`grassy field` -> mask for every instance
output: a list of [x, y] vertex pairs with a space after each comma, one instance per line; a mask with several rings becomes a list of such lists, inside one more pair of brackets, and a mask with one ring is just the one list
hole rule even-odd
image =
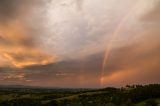
[[25, 87], [21, 88], [16, 87], [12, 88], [6, 87], [1, 87], [0, 90], [0, 106], [160, 106], [160, 85], [156, 84], [152, 85], [147, 85], [143, 86], [141, 85], [122, 87], [124, 88], [114, 88], [94, 89], [54, 89], [34, 88], [29, 88]]

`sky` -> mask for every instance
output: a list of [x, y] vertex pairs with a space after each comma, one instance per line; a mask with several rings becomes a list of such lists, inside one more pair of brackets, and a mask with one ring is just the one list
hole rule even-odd
[[117, 87], [124, 86], [128, 84], [139, 84], [160, 83], [160, 29], [159, 31], [160, 23], [160, 0], [33, 0], [0, 0], [0, 85], [19, 85], [34, 86], [51, 87], [74, 88], [95, 88], [111, 86]]

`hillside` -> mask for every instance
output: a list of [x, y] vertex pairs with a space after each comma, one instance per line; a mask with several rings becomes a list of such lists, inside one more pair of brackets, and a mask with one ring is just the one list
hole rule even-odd
[[159, 106], [160, 104], [160, 85], [158, 84], [149, 84], [151, 85], [147, 85], [141, 86], [143, 85], [138, 85], [128, 86], [120, 88], [112, 88], [110, 87], [102, 89], [53, 89], [45, 88], [47, 89], [42, 88], [38, 88], [24, 87], [23, 88], [9, 87], [8, 88], [2, 87], [0, 89], [0, 106]]

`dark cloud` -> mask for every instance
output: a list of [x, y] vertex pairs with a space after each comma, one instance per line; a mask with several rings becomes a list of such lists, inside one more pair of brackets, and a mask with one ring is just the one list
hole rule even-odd
[[44, 2], [45, 4], [44, 0], [33, 0], [35, 1], [29, 0], [22, 0], [24, 1], [20, 0], [1, 0], [0, 3], [0, 22], [5, 22], [11, 20], [17, 19], [22, 16], [20, 15], [23, 14], [27, 14], [27, 11], [34, 8], [35, 7], [43, 4]]
[[22, 70], [30, 73], [26, 77], [34, 82], [31, 83], [35, 83], [38, 85], [42, 84], [47, 82], [49, 84], [45, 86], [52, 86], [71, 87], [76, 87], [74, 86], [81, 87], [96, 87], [100, 85], [99, 80], [100, 82], [102, 63], [103, 57], [102, 53], [98, 53], [91, 56], [89, 56], [81, 60], [70, 60], [54, 63], [55, 64], [41, 65], [29, 66], [22, 69]]
[[19, 5], [20, 7], [22, 2], [21, 0], [11, 0], [13, 1], [9, 0], [1, 0], [0, 3], [0, 18], [1, 22], [15, 18], [18, 14], [19, 9]]

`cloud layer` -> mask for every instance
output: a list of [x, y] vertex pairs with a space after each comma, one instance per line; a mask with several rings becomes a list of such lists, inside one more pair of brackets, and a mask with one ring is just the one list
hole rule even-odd
[[[0, 79], [0, 84], [18, 84], [35, 85], [40, 86], [46, 84], [45, 86], [68, 87], [92, 87], [111, 86], [119, 86], [127, 84], [140, 83], [142, 84], [147, 83], [160, 83], [159, 75], [160, 49], [159, 37], [160, 33], [159, 29], [160, 23], [160, 4], [159, 0], [152, 0], [148, 1], [144, 0], [98, 0], [28, 0], [1, 0], [0, 3]], [[105, 66], [103, 70], [103, 62], [105, 57], [107, 57]], [[103, 83], [101, 86], [101, 79], [104, 79]], [[108, 51], [107, 55], [106, 54], [107, 49]]]
[[[40, 50], [36, 43], [37, 35], [34, 35], [36, 31], [33, 30], [31, 26], [33, 26], [33, 24], [27, 24], [28, 20], [29, 19], [25, 17], [27, 17], [34, 14], [31, 12], [40, 5], [41, 1], [37, 2], [33, 2], [29, 0], [24, 0], [23, 2], [20, 0], [8, 1], [10, 0], [2, 0], [0, 4], [1, 9], [0, 10], [0, 24], [1, 22], [0, 29], [0, 60], [6, 61], [2, 63], [4, 65], [18, 67], [22, 67], [30, 65], [42, 64], [42, 65], [54, 62], [55, 61], [55, 57], [47, 54], [44, 51]], [[32, 5], [36, 6], [34, 7], [34, 9]], [[34, 16], [33, 15], [33, 20], [34, 20]]]

